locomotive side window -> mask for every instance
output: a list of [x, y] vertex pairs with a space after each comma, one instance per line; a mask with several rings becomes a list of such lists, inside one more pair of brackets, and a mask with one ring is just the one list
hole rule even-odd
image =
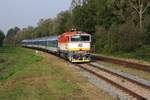
[[90, 41], [90, 37], [88, 36], [81, 36], [81, 41]]
[[71, 39], [72, 42], [85, 41], [83, 42], [87, 41], [90, 41], [90, 36], [86, 35], [74, 35], [76, 36], [72, 36]]

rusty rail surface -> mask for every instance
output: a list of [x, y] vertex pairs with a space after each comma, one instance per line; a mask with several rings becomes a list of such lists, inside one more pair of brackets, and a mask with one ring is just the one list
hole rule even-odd
[[92, 58], [96, 60], [102, 60], [103, 61], [112, 63], [121, 65], [127, 67], [131, 68], [145, 71], [150, 73], [150, 66], [148, 65], [141, 64], [127, 61], [122, 60], [113, 58], [107, 57], [96, 55], [92, 55]]

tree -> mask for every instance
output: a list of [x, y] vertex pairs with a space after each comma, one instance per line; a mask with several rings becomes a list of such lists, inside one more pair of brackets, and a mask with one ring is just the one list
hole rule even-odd
[[87, 0], [85, 4], [84, 2], [82, 6], [76, 6], [72, 11], [73, 15], [72, 13], [73, 18], [72, 16], [73, 20], [73, 25], [79, 29], [79, 30], [84, 31], [90, 33], [94, 33], [96, 24], [96, 12], [97, 14], [96, 10], [97, 4], [96, 5], [96, 0]]
[[88, 0], [72, 0], [71, 5], [71, 9], [73, 9], [78, 6], [82, 6], [85, 2], [86, 4]]
[[0, 30], [0, 46], [2, 46], [4, 38], [5, 38], [4, 32]]
[[16, 27], [9, 29], [6, 36], [5, 43], [9, 45], [15, 45], [15, 35], [16, 35], [19, 30], [20, 32], [20, 28]]
[[140, 31], [144, 30], [143, 29], [143, 18], [144, 14], [150, 5], [150, 0], [128, 0], [129, 3], [132, 8], [137, 12], [139, 19], [139, 23]]
[[72, 25], [71, 13], [68, 11], [63, 11], [65, 12], [60, 12], [57, 16], [55, 20], [55, 25], [54, 23], [55, 29], [55, 34], [61, 34], [69, 30], [69, 29]]

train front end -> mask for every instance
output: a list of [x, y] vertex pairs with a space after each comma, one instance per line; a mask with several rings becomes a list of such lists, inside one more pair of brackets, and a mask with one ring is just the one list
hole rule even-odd
[[90, 62], [91, 60], [90, 52], [91, 46], [91, 35], [83, 32], [75, 31], [77, 32], [70, 32], [66, 33], [59, 38], [60, 40], [63, 39], [61, 40], [66, 40], [65, 42], [59, 41], [58, 43], [60, 51], [63, 51], [64, 56], [68, 58], [66, 59], [69, 59], [69, 61], [74, 62]]

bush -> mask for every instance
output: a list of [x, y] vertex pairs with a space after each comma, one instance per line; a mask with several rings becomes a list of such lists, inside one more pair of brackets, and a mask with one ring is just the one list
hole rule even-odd
[[130, 22], [120, 25], [112, 25], [110, 29], [110, 30], [107, 31], [105, 28], [100, 27], [96, 27], [96, 33], [94, 34], [95, 36], [95, 48], [97, 52], [101, 51], [110, 52], [117, 52], [124, 51], [126, 52], [133, 51], [139, 46], [140, 42], [139, 40], [140, 36], [139, 32], [137, 30], [132, 22]]
[[3, 42], [3, 41], [5, 37], [4, 33], [0, 30], [0, 46], [2, 46]]

